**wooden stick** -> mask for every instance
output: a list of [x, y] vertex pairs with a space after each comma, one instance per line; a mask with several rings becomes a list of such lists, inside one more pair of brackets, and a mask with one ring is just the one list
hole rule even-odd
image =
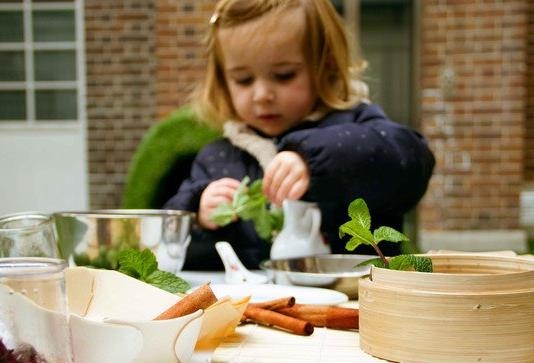
[[314, 329], [313, 325], [306, 321], [281, 314], [275, 311], [254, 307], [249, 305], [245, 310], [244, 314], [247, 318], [264, 325], [273, 326], [286, 330], [299, 335], [310, 335], [313, 333]]
[[162, 320], [176, 318], [190, 314], [200, 309], [206, 309], [217, 301], [217, 299], [209, 285], [209, 283], [207, 283], [185, 296], [175, 304], [159, 315], [153, 320]]
[[290, 307], [294, 305], [295, 305], [295, 298], [291, 296], [290, 297], [286, 297], [257, 303], [250, 303], [249, 306], [265, 309], [272, 310], [277, 310], [283, 308]]
[[295, 304], [294, 306], [285, 308], [277, 309], [276, 311], [282, 314], [307, 321], [317, 327], [326, 327], [336, 329], [359, 329], [359, 311], [358, 309], [333, 306], [313, 305], [303, 304]]
[[[256, 303], [249, 303], [248, 307], [249, 306], [264, 309], [271, 310], [275, 310], [286, 307], [292, 307], [295, 303], [295, 298], [290, 296], [291, 297], [287, 297]], [[239, 321], [243, 323], [246, 322], [247, 318], [244, 314]]]

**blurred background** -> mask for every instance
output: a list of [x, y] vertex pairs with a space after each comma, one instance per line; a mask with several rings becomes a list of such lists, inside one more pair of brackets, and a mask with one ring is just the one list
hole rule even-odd
[[[205, 60], [202, 39], [217, 0], [0, 0], [0, 213], [118, 208], [125, 205], [126, 186], [134, 157], [149, 129], [161, 123], [187, 103], [187, 94], [204, 72]], [[534, 218], [534, 2], [527, 0], [332, 0], [360, 45], [360, 52], [370, 62], [365, 78], [371, 89], [372, 100], [382, 105], [392, 119], [414, 127], [427, 137], [438, 161], [427, 195], [407, 221], [406, 229], [420, 249], [503, 250], [527, 251]], [[160, 206], [131, 204], [126, 207], [144, 208]], [[153, 168], [166, 168], [155, 159]]]

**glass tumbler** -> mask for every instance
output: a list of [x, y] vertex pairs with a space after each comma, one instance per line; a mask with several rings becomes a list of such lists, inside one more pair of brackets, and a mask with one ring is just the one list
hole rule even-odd
[[59, 254], [52, 221], [49, 215], [28, 212], [26, 213], [13, 214], [0, 217], [0, 257], [46, 257], [57, 258]]
[[63, 260], [51, 258], [29, 257], [15, 257], [13, 258], [0, 258], [0, 356], [7, 353], [9, 358], [19, 359], [14, 361], [23, 362], [72, 363], [73, 359], [68, 321], [67, 300], [64, 273], [67, 263]]

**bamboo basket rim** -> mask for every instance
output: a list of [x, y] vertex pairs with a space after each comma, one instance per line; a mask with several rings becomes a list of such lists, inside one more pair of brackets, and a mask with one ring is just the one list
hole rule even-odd
[[386, 269], [372, 266], [369, 276], [369, 280], [376, 284], [426, 291], [438, 291], [442, 293], [444, 289], [464, 295], [470, 292], [478, 294], [488, 291], [493, 292], [501, 291], [505, 292], [534, 289], [534, 260], [517, 257], [485, 255], [446, 254], [448, 255], [424, 255], [433, 259], [433, 264], [445, 266], [447, 264], [453, 266], [457, 265], [459, 270], [465, 269], [472, 271], [479, 267], [484, 271], [492, 270], [492, 272], [457, 272], [445, 271], [431, 272], [403, 271]]
[[479, 290], [472, 290], [445, 291], [437, 289], [431, 290], [426, 290], [414, 288], [401, 287], [392, 285], [381, 284], [377, 284], [371, 281], [369, 277], [360, 278], [359, 285], [359, 295], [365, 289], [369, 287], [398, 294], [407, 294], [430, 297], [434, 296], [436, 297], [440, 296], [442, 297], [446, 296], [457, 297], [471, 297], [469, 296], [480, 298], [488, 297], [511, 296], [517, 297], [521, 295], [528, 295], [530, 294], [534, 296], [534, 288], [527, 288], [511, 290], [489, 290], [485, 293], [483, 293]]
[[[486, 292], [495, 293], [499, 291], [505, 292], [525, 290], [534, 290], [534, 260], [507, 256], [471, 255], [460, 254], [456, 255], [450, 254], [446, 255], [426, 255], [433, 260], [434, 265], [450, 266], [453, 271], [455, 265], [459, 271], [466, 270], [471, 272], [456, 272], [452, 271], [435, 272], [426, 272], [393, 270], [372, 266], [368, 279], [373, 283], [391, 287], [400, 287], [413, 290], [457, 293], [461, 295], [472, 293], [480, 294]], [[472, 273], [477, 267], [486, 272]]]
[[[449, 254], [417, 254], [417, 256], [428, 257], [432, 259], [433, 265], [435, 260], [448, 260], [453, 259], [461, 261], [464, 260], [469, 260], [475, 258], [483, 262], [494, 261], [498, 259], [504, 262], [523, 264], [532, 268], [509, 270], [508, 272], [492, 273], [475, 273], [459, 272], [461, 273], [453, 272], [430, 272], [434, 275], [456, 275], [467, 276], [471, 275], [475, 276], [486, 275], [498, 275], [515, 274], [517, 273], [534, 271], [534, 259], [527, 258], [523, 258], [519, 256], [508, 256], [486, 255]], [[371, 265], [371, 270], [376, 269], [386, 271], [394, 271], [407, 274], [426, 275], [430, 273], [424, 272], [405, 270], [393, 270]]]

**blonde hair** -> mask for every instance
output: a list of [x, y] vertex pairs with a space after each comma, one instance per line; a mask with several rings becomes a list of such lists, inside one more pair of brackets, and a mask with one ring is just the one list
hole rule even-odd
[[306, 21], [304, 36], [306, 58], [312, 71], [312, 80], [318, 96], [318, 109], [345, 109], [368, 97], [367, 85], [358, 77], [366, 64], [362, 61], [358, 64], [353, 63], [351, 57], [352, 53], [348, 37], [341, 18], [329, 0], [220, 0], [212, 17], [206, 41], [207, 45], [207, 68], [205, 78], [192, 95], [191, 103], [199, 118], [217, 128], [221, 128], [225, 121], [237, 118], [233, 108], [224, 75], [221, 52], [217, 37], [217, 29], [233, 27], [275, 11], [280, 12], [298, 7], [304, 10]]

